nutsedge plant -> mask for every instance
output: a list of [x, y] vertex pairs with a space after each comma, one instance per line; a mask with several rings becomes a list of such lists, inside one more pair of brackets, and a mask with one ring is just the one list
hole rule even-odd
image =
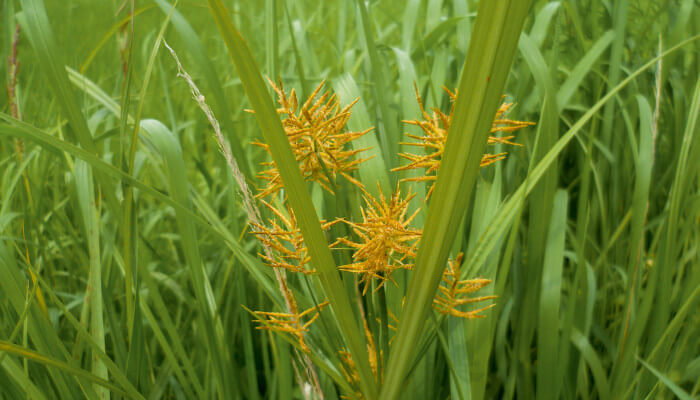
[[[393, 171], [424, 170], [424, 176], [401, 180], [408, 188], [404, 197], [399, 183], [391, 195], [384, 195], [378, 181], [379, 198], [373, 197], [359, 180], [351, 175], [367, 159], [359, 156], [366, 148], [350, 149], [351, 142], [373, 130], [371, 126], [360, 132], [347, 132], [346, 125], [358, 98], [341, 109], [337, 94], [319, 94], [325, 82], [320, 83], [301, 107], [294, 88], [287, 94], [281, 82], [276, 84], [268, 80], [281, 105], [277, 110], [304, 179], [337, 196], [350, 196], [350, 193], [339, 193], [335, 180], [338, 175], [342, 176], [361, 193], [360, 219], [355, 221], [350, 217], [338, 217], [332, 223], [321, 221], [323, 229], [328, 232], [333, 225], [342, 224], [348, 227], [347, 235], [335, 237], [331, 247], [334, 251], [347, 253], [350, 262], [338, 265], [338, 271], [352, 274], [344, 278], [354, 281], [358, 288], [358, 305], [364, 329], [370, 365], [375, 378], [381, 377], [383, 354], [375, 345], [375, 336], [369, 326], [363, 304], [368, 301], [368, 288], [373, 287], [371, 294], [384, 290], [385, 283], [399, 284], [391, 277], [393, 272], [400, 269], [412, 271], [422, 231], [412, 223], [421, 209], [409, 211], [410, 201], [417, 195], [411, 191], [413, 182], [434, 181], [443, 153], [458, 93], [445, 90], [453, 103], [448, 114], [434, 108], [432, 115], [427, 113], [416, 88], [417, 100], [423, 119], [403, 122], [421, 127], [424, 136], [406, 135], [418, 141], [402, 144], [421, 147], [428, 153], [422, 156], [406, 153], [400, 153], [410, 163]], [[256, 194], [259, 203], [271, 214], [266, 225], [251, 220], [252, 232], [264, 248], [272, 249], [272, 256], [260, 253], [261, 257], [269, 267], [306, 275], [315, 273], [292, 209], [285, 203], [283, 182], [272, 160], [260, 163], [264, 169], [257, 177], [265, 183]], [[484, 318], [494, 303], [475, 309], [467, 308], [473, 304], [496, 299], [494, 295], [468, 297], [492, 282], [487, 279], [464, 279], [461, 272], [463, 254], [459, 253], [444, 270], [443, 281], [433, 302], [437, 312], [454, 317], [468, 319]], [[317, 320], [327, 301], [299, 313], [295, 303], [293, 312], [251, 311], [261, 329], [290, 335], [304, 352], [313, 352], [304, 337], [313, 322]], [[505, 117], [513, 103], [503, 103], [494, 118], [491, 134], [507, 133], [507, 136], [489, 136], [489, 143], [515, 145], [513, 132], [531, 126], [531, 122], [511, 120]], [[362, 397], [359, 379], [351, 353], [344, 349], [338, 349], [339, 360], [338, 367], [354, 390], [353, 396]], [[487, 166], [505, 158], [505, 153], [482, 155], [481, 166]], [[269, 152], [269, 145], [255, 141], [256, 145]], [[287, 297], [295, 298], [291, 288], [285, 288]], [[382, 313], [388, 320], [393, 313], [387, 309]], [[391, 321], [377, 321], [389, 327]], [[272, 197], [272, 202], [264, 201], [264, 197]], [[429, 200], [432, 184], [425, 201]], [[322, 355], [322, 348], [315, 350]]]
[[146, 0], [100, 1], [7, 0], [0, 3], [0, 74], [5, 78], [0, 97], [0, 399], [273, 399], [277, 400], [568, 399], [693, 399], [700, 393], [700, 236], [700, 62], [697, 0], [584, 1], [580, 0], [341, 0], [329, 2], [267, 0], [263, 2]]

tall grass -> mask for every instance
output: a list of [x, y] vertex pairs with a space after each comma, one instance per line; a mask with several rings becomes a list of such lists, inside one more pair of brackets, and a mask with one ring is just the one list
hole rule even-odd
[[[1, 5], [0, 71], [8, 84], [0, 99], [0, 398], [389, 398], [414, 399], [695, 398], [700, 392], [700, 159], [700, 14], [695, 1], [459, 1], [431, 0], [222, 2], [58, 2], [5, 0]], [[311, 179], [278, 113], [278, 95], [264, 77], [295, 90], [301, 106], [317, 86], [338, 95], [339, 107], [352, 106], [343, 132], [364, 132], [345, 147], [363, 161], [345, 177], [325, 164]], [[397, 187], [405, 198], [404, 235], [423, 234], [406, 253], [405, 266], [369, 275], [351, 272], [352, 262], [361, 262], [351, 244], [361, 242], [372, 199], [390, 201]], [[400, 154], [429, 155], [404, 133], [420, 137], [421, 108], [446, 112], [454, 107], [436, 181]], [[282, 217], [293, 220], [302, 257], [296, 261], [308, 274], [269, 267], [279, 251], [268, 228]], [[518, 146], [486, 145], [497, 109], [502, 102], [515, 102], [506, 118], [537, 123], [514, 133]], [[431, 308], [436, 293], [449, 293], [450, 271], [478, 286], [468, 306]], [[280, 195], [253, 201], [243, 192], [267, 187], [257, 176], [271, 160], [280, 176]], [[163, 40], [171, 45], [203, 95], [195, 100]], [[508, 157], [482, 169], [484, 151]], [[210, 116], [221, 126], [221, 136], [213, 135]], [[458, 91], [453, 105], [443, 87]]]

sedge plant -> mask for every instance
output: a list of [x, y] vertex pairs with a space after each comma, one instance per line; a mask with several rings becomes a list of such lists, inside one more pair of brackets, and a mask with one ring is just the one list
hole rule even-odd
[[0, 73], [6, 80], [0, 99], [0, 398], [220, 399], [420, 399], [695, 398], [700, 391], [698, 370], [700, 282], [698, 198], [700, 91], [698, 76], [698, 9], [694, 0], [595, 1], [357, 0], [325, 2], [273, 0], [254, 2], [135, 0], [90, 3], [8, 0], [0, 3]]

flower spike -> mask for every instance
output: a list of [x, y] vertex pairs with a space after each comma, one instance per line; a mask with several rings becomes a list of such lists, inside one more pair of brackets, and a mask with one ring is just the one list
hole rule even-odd
[[[443, 87], [452, 101], [452, 105], [448, 115], [437, 109], [433, 109], [433, 113], [429, 114], [425, 109], [416, 86], [416, 95], [423, 120], [402, 121], [407, 124], [418, 126], [423, 131], [423, 135], [405, 134], [410, 138], [415, 139], [417, 142], [405, 142], [399, 143], [406, 146], [423, 147], [425, 154], [402, 153], [398, 155], [410, 162], [406, 165], [392, 169], [393, 172], [425, 168], [425, 176], [405, 178], [401, 181], [435, 181], [437, 172], [444, 152], [450, 125], [452, 120], [457, 97], [457, 91], [453, 92]], [[503, 132], [510, 133], [535, 124], [531, 122], [506, 119], [505, 115], [513, 105], [512, 103], [503, 103], [497, 111], [491, 129], [491, 133]], [[483, 167], [506, 158], [506, 152], [495, 154], [483, 154], [480, 164]], [[504, 137], [489, 136], [488, 145], [503, 144], [519, 146], [519, 144], [511, 141], [515, 135], [502, 136]], [[430, 185], [426, 199], [429, 199], [434, 189], [434, 183]]]
[[[343, 132], [351, 114], [351, 109], [359, 99], [355, 100], [341, 109], [338, 95], [326, 93], [319, 95], [326, 81], [322, 81], [300, 108], [296, 93], [293, 88], [288, 96], [281, 82], [277, 85], [268, 79], [271, 86], [278, 96], [280, 107], [276, 110], [283, 118], [282, 124], [300, 169], [305, 180], [318, 182], [324, 189], [332, 193], [335, 180], [338, 174], [361, 188], [361, 183], [351, 176], [352, 171], [356, 170], [360, 164], [368, 159], [355, 157], [368, 148], [346, 149], [346, 145], [370, 132], [373, 127], [360, 132]], [[256, 196], [262, 198], [280, 191], [283, 187], [282, 179], [273, 161], [262, 163], [267, 169], [260, 173], [259, 177], [266, 182], [266, 186]], [[254, 145], [261, 147], [269, 153], [269, 145], [255, 141]]]
[[379, 187], [380, 199], [376, 199], [363, 189], [363, 197], [366, 205], [362, 212], [363, 221], [358, 223], [341, 220], [350, 226], [359, 239], [358, 243], [341, 236], [332, 246], [336, 247], [341, 244], [346, 245], [355, 250], [352, 258], [354, 262], [338, 267], [342, 270], [362, 274], [361, 281], [365, 284], [363, 294], [367, 291], [370, 282], [374, 277], [380, 281], [377, 289], [381, 287], [386, 281], [391, 279], [390, 274], [397, 269], [412, 269], [413, 265], [411, 261], [416, 255], [416, 247], [423, 230], [409, 227], [419, 210], [407, 215], [410, 200], [416, 195], [409, 192], [405, 199], [401, 197], [400, 189], [397, 184], [397, 189], [388, 202]]
[[496, 305], [492, 304], [472, 311], [460, 311], [458, 307], [469, 304], [495, 299], [498, 296], [484, 296], [471, 298], [466, 295], [477, 291], [492, 282], [488, 279], [478, 279], [460, 280], [461, 266], [463, 258], [463, 253], [460, 253], [455, 260], [448, 262], [448, 268], [443, 272], [442, 283], [433, 302], [433, 307], [438, 311], [444, 314], [469, 319], [485, 318], [485, 315], [480, 313]]
[[309, 354], [310, 350], [306, 342], [305, 338], [310, 326], [320, 315], [321, 310], [330, 303], [326, 301], [300, 313], [296, 308], [296, 302], [294, 305], [295, 310], [291, 313], [253, 311], [247, 310], [255, 316], [255, 321], [259, 324], [256, 329], [272, 331], [290, 334], [298, 340], [300, 349]]
[[[251, 232], [263, 245], [272, 250], [269, 254], [258, 253], [268, 266], [275, 268], [283, 268], [293, 272], [300, 272], [307, 275], [314, 274], [316, 270], [304, 267], [311, 261], [303, 236], [299, 227], [293, 210], [286, 204], [287, 216], [268, 202], [263, 200], [259, 200], [265, 207], [269, 209], [276, 218], [269, 218], [269, 227], [251, 221], [251, 225], [257, 230]], [[322, 228], [326, 230], [335, 223], [321, 222]]]

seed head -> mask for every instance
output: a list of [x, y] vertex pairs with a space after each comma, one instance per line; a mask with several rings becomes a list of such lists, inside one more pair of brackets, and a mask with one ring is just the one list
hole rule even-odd
[[467, 304], [480, 302], [488, 300], [494, 299], [498, 296], [484, 296], [471, 298], [466, 295], [477, 291], [489, 284], [492, 280], [484, 279], [478, 279], [460, 280], [460, 269], [464, 254], [460, 253], [454, 261], [448, 261], [448, 268], [443, 272], [442, 282], [434, 299], [433, 306], [436, 310], [444, 314], [468, 319], [485, 318], [485, 316], [480, 313], [494, 306], [493, 304], [471, 311], [462, 311], [457, 308]]
[[398, 185], [389, 202], [379, 188], [380, 198], [376, 199], [362, 188], [365, 207], [362, 211], [363, 222], [342, 221], [350, 226], [358, 238], [357, 242], [341, 237], [333, 244], [334, 248], [341, 244], [346, 245], [355, 250], [352, 258], [353, 263], [341, 266], [341, 270], [362, 274], [361, 281], [365, 284], [363, 295], [367, 291], [369, 282], [374, 278], [380, 281], [378, 288], [382, 286], [389, 278], [393, 271], [400, 268], [409, 269], [413, 268], [412, 260], [415, 256], [417, 243], [422, 233], [420, 229], [409, 227], [419, 210], [408, 216], [409, 201], [416, 195], [409, 192], [406, 198], [402, 198]]
[[[424, 176], [406, 178], [401, 181], [429, 181], [434, 182], [445, 148], [448, 133], [452, 120], [457, 97], [457, 91], [452, 92], [446, 88], [443, 88], [450, 97], [452, 104], [448, 115], [437, 109], [433, 109], [433, 113], [429, 114], [424, 108], [421, 98], [416, 87], [416, 94], [423, 120], [402, 121], [408, 124], [418, 126], [423, 131], [423, 135], [405, 134], [418, 142], [401, 142], [402, 145], [424, 148], [425, 154], [400, 153], [399, 156], [409, 161], [407, 165], [395, 168], [391, 171], [401, 171], [424, 168], [426, 169]], [[513, 103], [504, 103], [499, 107], [493, 122], [491, 133], [501, 132], [510, 133], [534, 124], [530, 122], [505, 119], [505, 113], [512, 107]], [[503, 152], [496, 154], [483, 154], [480, 164], [482, 167], [504, 159], [507, 153]], [[514, 135], [502, 136], [504, 137], [489, 136], [488, 141], [489, 146], [499, 143], [520, 146], [512, 141]], [[431, 185], [426, 198], [430, 197], [434, 188], [434, 184]]]
[[[372, 127], [360, 132], [343, 132], [351, 114], [351, 108], [357, 103], [358, 99], [341, 109], [337, 95], [326, 93], [319, 95], [325, 81], [319, 85], [304, 104], [300, 106], [293, 88], [288, 96], [281, 82], [277, 85], [268, 81], [277, 94], [280, 107], [277, 111], [283, 118], [282, 124], [300, 169], [305, 180], [318, 182], [324, 189], [332, 193], [335, 179], [339, 174], [357, 186], [363, 186], [350, 175], [366, 158], [354, 157], [368, 148], [347, 149], [347, 144], [371, 131]], [[267, 182], [265, 187], [259, 192], [258, 197], [264, 197], [277, 192], [283, 188], [282, 179], [273, 161], [261, 163], [268, 168], [258, 175], [261, 179]], [[262, 147], [269, 153], [269, 145], [256, 142], [252, 144]]]
[[[252, 221], [251, 224], [256, 230], [252, 232], [263, 245], [272, 250], [269, 254], [258, 253], [268, 266], [275, 268], [283, 268], [293, 272], [300, 272], [307, 275], [312, 274], [316, 271], [305, 267], [311, 260], [301, 232], [298, 226], [294, 212], [288, 204], [286, 206], [287, 216], [266, 200], [259, 200], [267, 209], [271, 211], [274, 217], [268, 219], [269, 227]], [[328, 229], [333, 223], [321, 222], [323, 230]]]
[[255, 322], [259, 324], [256, 328], [262, 330], [274, 331], [280, 333], [284, 333], [292, 335], [298, 340], [300, 349], [309, 354], [310, 350], [306, 342], [305, 337], [310, 325], [320, 316], [320, 311], [330, 303], [326, 301], [299, 313], [294, 302], [294, 311], [290, 313], [268, 312], [247, 310], [252, 313], [255, 318]]
[[[355, 398], [360, 399], [365, 398], [359, 388], [360, 384], [359, 374], [351, 354], [346, 349], [342, 349], [339, 353], [341, 362], [340, 368], [347, 381], [353, 386]], [[374, 337], [370, 330], [366, 320], [363, 318], [364, 329], [367, 342], [367, 349], [370, 367], [376, 380], [380, 372], [379, 369], [379, 364], [383, 364], [382, 352], [379, 350], [379, 355], [374, 341]], [[352, 397], [344, 396], [340, 397], [344, 399], [349, 399]], [[380, 381], [382, 380], [380, 376]]]

